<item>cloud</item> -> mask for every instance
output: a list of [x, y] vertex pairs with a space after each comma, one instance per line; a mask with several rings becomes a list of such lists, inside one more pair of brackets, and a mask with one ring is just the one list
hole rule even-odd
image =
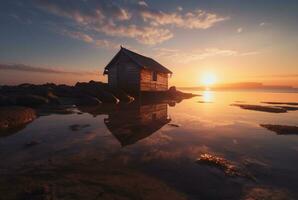
[[194, 29], [207, 29], [213, 26], [217, 23], [229, 19], [226, 17], [221, 17], [215, 14], [206, 12], [207, 11], [200, 10], [196, 10], [192, 12], [188, 12], [184, 14], [176, 13], [175, 12], [171, 13], [167, 13], [159, 11], [155, 11], [151, 10], [147, 9], [149, 10], [144, 10], [140, 13], [144, 21], [149, 21], [151, 25], [157, 26], [168, 25], [173, 25], [177, 27], [183, 28]]
[[16, 20], [17, 21], [22, 24], [27, 24], [28, 25], [32, 24], [32, 20], [28, 18], [20, 17], [19, 15], [15, 14], [10, 14], [9, 16]]
[[44, 68], [27, 65], [21, 64], [0, 64], [0, 70], [6, 70], [21, 71], [26, 72], [45, 73], [56, 74], [75, 75], [80, 76], [93, 75], [97, 75], [101, 74], [99, 72], [83, 71], [66, 71], [58, 69], [50, 68]]
[[134, 38], [139, 42], [143, 44], [153, 45], [156, 44], [161, 43], [173, 37], [173, 33], [172, 33], [167, 29], [163, 29], [152, 27], [142, 27], [134, 25], [122, 26], [117, 26], [113, 24], [108, 24], [104, 26], [99, 28], [98, 30], [112, 36], [118, 36], [123, 37]]
[[[54, 15], [68, 19], [75, 23], [72, 28], [77, 29], [86, 34], [92, 32], [104, 33], [105, 35], [113, 37], [128, 38], [134, 39], [140, 43], [148, 45], [152, 45], [159, 44], [174, 37], [172, 29], [174, 27], [189, 29], [207, 29], [213, 26], [219, 22], [227, 20], [229, 17], [221, 17], [216, 14], [197, 9], [193, 11], [182, 13], [182, 7], [178, 7], [178, 12], [164, 12], [147, 7], [149, 5], [144, 1], [132, 2], [134, 1], [115, 1], [101, 0], [103, 1], [89, 0], [75, 1], [71, 3], [65, 0], [34, 0], [37, 2], [38, 8]], [[91, 43], [91, 39], [82, 35], [73, 35], [72, 37], [86, 41]], [[73, 23], [64, 23], [68, 26]]]
[[97, 47], [104, 48], [102, 47], [109, 49], [118, 49], [120, 46], [121, 45], [107, 40], [102, 40], [98, 39], [96, 40], [95, 41], [95, 46]]
[[265, 24], [265, 22], [263, 22], [258, 25], [260, 26], [264, 26]]
[[178, 11], [182, 11], [183, 9], [183, 7], [179, 6], [177, 8]]
[[74, 39], [81, 40], [87, 43], [93, 43], [94, 41], [94, 40], [90, 35], [80, 32], [70, 31], [66, 30], [62, 30], [61, 32], [62, 34], [70, 37]]
[[133, 15], [126, 10], [122, 8], [120, 8], [120, 13], [121, 13], [118, 17], [119, 20], [129, 20], [131, 17]]
[[241, 27], [237, 29], [237, 32], [240, 33], [243, 31], [243, 28]]
[[85, 42], [88, 43], [95, 45], [95, 46], [100, 48], [115, 49], [119, 48], [120, 44], [118, 44], [108, 40], [96, 39], [95, 39], [91, 36], [82, 32], [77, 31], [73, 31], [63, 30], [62, 29], [61, 34], [65, 35], [74, 39], [80, 40]]
[[148, 7], [148, 4], [144, 1], [139, 1], [138, 4], [142, 6]]
[[160, 58], [170, 59], [171, 60], [175, 60], [175, 62], [186, 63], [197, 60], [202, 60], [210, 57], [219, 56], [223, 57], [234, 56], [244, 56], [253, 55], [258, 53], [260, 52], [250, 52], [240, 53], [234, 50], [225, 49], [213, 48], [207, 48], [203, 50], [194, 50], [190, 52], [186, 52], [181, 50], [175, 49], [160, 48], [156, 48], [156, 56]]
[[246, 52], [238, 54], [241, 56], [247, 56], [260, 54], [260, 52], [258, 51], [249, 51], [251, 52]]

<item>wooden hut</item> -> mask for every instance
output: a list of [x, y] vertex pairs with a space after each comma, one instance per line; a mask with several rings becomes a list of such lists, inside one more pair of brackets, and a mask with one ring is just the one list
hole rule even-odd
[[166, 91], [168, 88], [168, 76], [173, 73], [168, 69], [153, 59], [139, 54], [122, 47], [119, 51], [104, 69], [104, 75], [108, 75], [108, 84], [110, 87], [123, 89], [125, 91], [131, 94], [138, 94], [141, 92], [147, 92]]

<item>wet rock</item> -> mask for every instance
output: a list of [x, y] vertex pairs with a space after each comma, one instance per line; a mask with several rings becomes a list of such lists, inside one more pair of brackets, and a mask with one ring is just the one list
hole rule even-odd
[[288, 106], [274, 106], [276, 107], [284, 109], [288, 111], [297, 111], [298, 109], [298, 107]]
[[175, 107], [176, 103], [175, 101], [169, 101], [168, 104], [170, 107]]
[[291, 198], [288, 192], [288, 191], [280, 189], [270, 188], [271, 187], [258, 186], [260, 187], [256, 187], [248, 189], [247, 190], [243, 198], [240, 199], [245, 200], [292, 200], [295, 198]]
[[287, 111], [286, 109], [279, 107], [266, 106], [258, 105], [241, 104], [231, 104], [231, 106], [237, 106], [243, 109], [250, 110], [258, 111], [262, 112], [279, 113], [286, 113]]
[[51, 193], [51, 188], [46, 184], [42, 185], [36, 186], [35, 187], [31, 186], [32, 185], [27, 186], [26, 190], [22, 193], [21, 197], [23, 197], [20, 199], [29, 200], [47, 200], [54, 199]]
[[167, 96], [171, 99], [175, 99], [179, 100], [191, 98], [195, 96], [200, 96], [195, 94], [182, 92], [178, 90], [177, 90], [175, 86], [171, 86], [173, 87], [170, 87], [166, 93]]
[[102, 103], [102, 102], [95, 97], [87, 96], [83, 96], [79, 98], [77, 104], [79, 106], [96, 106]]
[[298, 135], [298, 126], [293, 126], [281, 125], [265, 124], [260, 124], [260, 126], [274, 132], [279, 135]]
[[53, 104], [58, 105], [62, 103], [59, 101], [58, 95], [57, 97], [54, 93], [53, 95], [53, 92], [49, 91], [46, 96], [46, 97], [49, 101], [50, 104]]
[[78, 124], [74, 124], [70, 126], [69, 125], [70, 130], [75, 131], [79, 131], [85, 128], [90, 127], [90, 124], [81, 124], [83, 125]]
[[32, 121], [36, 118], [36, 111], [30, 108], [15, 106], [11, 106], [9, 107], [4, 107], [0, 108], [0, 130], [6, 130], [18, 127], [28, 123]]
[[253, 177], [247, 173], [241, 168], [237, 166], [231, 162], [225, 159], [214, 155], [206, 154], [202, 154], [198, 160], [197, 161], [198, 164], [205, 165], [217, 168], [221, 170], [225, 173], [226, 176], [233, 177], [240, 177], [247, 178], [253, 180], [254, 180], [254, 177]]
[[275, 104], [279, 105], [277, 104], [284, 105], [290, 105], [294, 106], [298, 105], [298, 102], [262, 102], [260, 103], [270, 104], [277, 105]]
[[93, 81], [88, 82], [90, 83], [79, 83], [81, 82], [76, 83], [75, 87], [76, 91], [82, 95], [87, 95], [92, 96], [98, 98], [101, 102], [106, 103], [117, 103], [120, 101], [114, 95], [107, 91], [107, 84], [102, 83]]
[[26, 143], [25, 146], [28, 147], [34, 146], [40, 143], [40, 142], [36, 140], [32, 140], [32, 141]]
[[245, 103], [245, 101], [241, 101], [237, 100], [233, 102], [237, 103]]
[[120, 89], [110, 88], [109, 90], [116, 98], [120, 100], [120, 102], [123, 102], [128, 103], [134, 101], [134, 97], [131, 96], [122, 90]]
[[177, 91], [176, 87], [175, 86], [171, 86], [168, 90], [169, 92], [173, 93]]
[[0, 106], [6, 106], [15, 105], [15, 101], [14, 98], [10, 98], [9, 96], [1, 95], [0, 96]]
[[73, 98], [77, 97], [78, 94], [76, 92], [74, 88], [74, 87], [62, 84], [59, 85], [57, 85], [54, 89], [53, 87], [53, 92], [56, 96], [60, 97]]
[[174, 127], [180, 127], [182, 125], [170, 123], [167, 125]]
[[73, 114], [75, 113], [74, 108], [73, 106], [65, 105], [45, 105], [47, 106], [43, 106], [39, 107], [36, 109], [39, 116], [44, 116], [52, 114]]
[[47, 104], [49, 103], [49, 100], [48, 99], [41, 96], [34, 95], [30, 95], [31, 94], [27, 95], [22, 95], [17, 97], [16, 100], [16, 104], [18, 105], [25, 106], [29, 106], [29, 107], [33, 106], [37, 106]]

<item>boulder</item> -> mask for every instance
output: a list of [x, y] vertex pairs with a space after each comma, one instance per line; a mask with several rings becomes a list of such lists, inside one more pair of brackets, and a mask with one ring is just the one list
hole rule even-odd
[[77, 96], [78, 95], [74, 89], [74, 87], [65, 85], [63, 84], [59, 85], [57, 85], [57, 86], [53, 88], [53, 94], [59, 97], [63, 97], [72, 98]]
[[109, 89], [109, 90], [114, 96], [120, 100], [120, 102], [126, 102], [126, 103], [134, 101], [134, 97], [131, 96], [122, 90], [121, 89], [111, 88], [113, 89]]
[[185, 93], [178, 90], [177, 90], [175, 86], [172, 86], [168, 89], [167, 94], [168, 98], [173, 99], [180, 101], [183, 99], [191, 98], [195, 96], [197, 96], [197, 95], [190, 93]]
[[31, 108], [22, 107], [18, 106], [9, 106], [7, 107], [1, 107], [0, 110], [0, 130], [5, 130], [18, 127], [28, 123], [32, 121], [36, 118], [36, 111]]
[[78, 82], [75, 86], [75, 90], [76, 90], [78, 94], [82, 95], [86, 95], [91, 96], [98, 98], [101, 102], [106, 103], [118, 103], [119, 101], [113, 94], [107, 91], [107, 84], [102, 83], [93, 81], [88, 82], [90, 83], [82, 83]]
[[177, 91], [175, 86], [172, 86], [167, 90], [171, 93], [173, 93]]
[[29, 107], [33, 106], [37, 106], [49, 103], [49, 100], [47, 98], [40, 96], [28, 94], [27, 95], [23, 95], [19, 96], [16, 97], [16, 104], [18, 105], [25, 106], [29, 106]]
[[79, 98], [77, 104], [79, 106], [96, 106], [102, 103], [101, 102], [101, 101], [96, 98], [97, 97], [87, 96], [83, 96]]
[[49, 91], [46, 96], [46, 97], [49, 101], [50, 104], [54, 104], [57, 105], [62, 103], [60, 102], [58, 97], [54, 94], [52, 93], [54, 92]]
[[2, 95], [0, 95], [0, 106], [8, 106], [16, 104], [15, 103], [15, 102], [14, 98], [8, 96]]

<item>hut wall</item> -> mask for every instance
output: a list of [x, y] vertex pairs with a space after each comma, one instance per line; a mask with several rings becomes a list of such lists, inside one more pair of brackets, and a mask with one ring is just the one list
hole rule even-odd
[[139, 91], [140, 85], [140, 71], [139, 67], [126, 56], [124, 55], [120, 55], [117, 61], [109, 70], [108, 75], [108, 83], [111, 87], [115, 87], [120, 88], [128, 92], [132, 93], [136, 93]]
[[157, 79], [155, 82], [153, 79], [152, 71], [144, 69], [140, 70], [140, 90], [143, 91], [164, 91], [168, 89], [168, 75], [164, 73], [157, 73]]

